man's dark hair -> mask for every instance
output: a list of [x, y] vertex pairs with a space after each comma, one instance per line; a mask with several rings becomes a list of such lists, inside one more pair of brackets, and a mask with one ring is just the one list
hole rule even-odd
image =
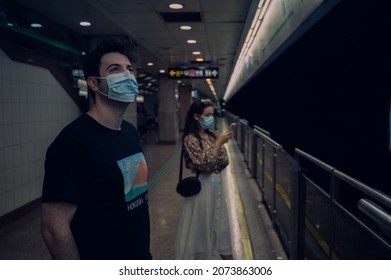
[[[135, 47], [134, 43], [125, 37], [109, 37], [99, 42], [94, 50], [86, 57], [83, 68], [84, 76], [86, 80], [91, 76], [99, 76], [99, 70], [101, 63], [101, 59], [105, 54], [115, 52], [125, 55], [133, 65], [136, 61]], [[94, 98], [94, 93], [88, 86], [88, 91], [90, 95]]]

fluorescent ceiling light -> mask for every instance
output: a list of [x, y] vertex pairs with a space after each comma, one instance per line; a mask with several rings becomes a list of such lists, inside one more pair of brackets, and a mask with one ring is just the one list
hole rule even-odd
[[83, 21], [79, 23], [80, 25], [86, 27], [91, 26], [91, 23], [86, 21]]
[[42, 26], [42, 24], [38, 23], [32, 23], [30, 26], [34, 28], [41, 28]]
[[191, 44], [195, 44], [198, 42], [195, 40], [191, 39], [186, 41], [188, 42], [186, 43]]
[[192, 27], [187, 25], [184, 25], [180, 26], [180, 29], [183, 30], [191, 30], [192, 28]]
[[195, 55], [199, 55], [202, 53], [199, 51], [193, 51], [192, 54]]
[[184, 7], [184, 5], [179, 3], [173, 3], [168, 6], [172, 9], [183, 9]]

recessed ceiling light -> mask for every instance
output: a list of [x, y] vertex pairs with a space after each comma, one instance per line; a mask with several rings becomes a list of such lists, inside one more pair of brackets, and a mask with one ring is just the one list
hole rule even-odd
[[205, 60], [202, 58], [196, 58], [196, 61], [199, 62], [203, 62]]
[[184, 5], [179, 3], [173, 3], [168, 6], [172, 9], [183, 9], [184, 7]]
[[164, 73], [167, 72], [163, 69], [159, 70], [160, 73]]
[[184, 30], [190, 30], [193, 28], [191, 26], [183, 25], [179, 27], [181, 28], [179, 29]]
[[195, 55], [199, 55], [202, 53], [199, 51], [193, 51], [192, 54]]
[[42, 26], [42, 24], [38, 23], [32, 23], [30, 26], [34, 28], [41, 28]]
[[195, 40], [191, 39], [186, 41], [188, 42], [186, 43], [191, 44], [195, 44], [198, 42]]
[[83, 21], [79, 23], [80, 25], [86, 27], [91, 26], [91, 23], [86, 21]]
[[154, 63], [152, 62], [148, 62], [147, 65], [148, 66], [150, 67], [154, 65]]

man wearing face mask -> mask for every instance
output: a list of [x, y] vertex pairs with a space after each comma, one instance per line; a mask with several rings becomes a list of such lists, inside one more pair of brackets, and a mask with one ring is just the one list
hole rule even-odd
[[133, 73], [134, 62], [133, 45], [128, 40], [110, 38], [100, 42], [87, 58], [84, 67], [84, 73], [88, 86], [89, 93], [95, 102], [89, 111], [65, 127], [49, 147], [46, 156], [42, 200], [42, 234], [53, 259], [151, 259], [150, 248], [150, 228], [148, 206], [148, 190], [147, 185], [148, 169], [140, 143], [138, 133], [134, 126], [123, 119], [127, 106], [134, 101], [138, 93], [138, 85]]

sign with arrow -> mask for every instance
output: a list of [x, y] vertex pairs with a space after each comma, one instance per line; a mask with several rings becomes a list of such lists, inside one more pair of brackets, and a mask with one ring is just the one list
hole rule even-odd
[[181, 79], [207, 79], [205, 78], [217, 79], [219, 75], [219, 68], [217, 67], [209, 67], [207, 68], [201, 67], [197, 68], [170, 68], [168, 69], [168, 73], [170, 78]]

